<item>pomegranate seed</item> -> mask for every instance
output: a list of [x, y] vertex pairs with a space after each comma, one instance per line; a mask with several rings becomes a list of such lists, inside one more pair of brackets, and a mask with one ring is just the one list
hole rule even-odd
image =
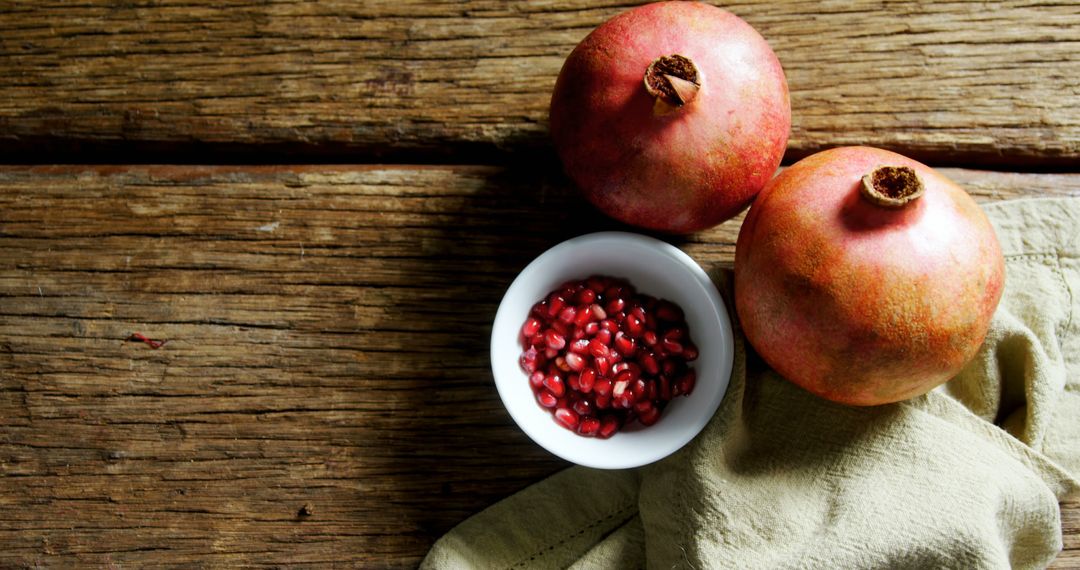
[[588, 348], [589, 348], [589, 353], [596, 357], [605, 357], [609, 356], [610, 352], [608, 348], [600, 339], [599, 336], [590, 341]]
[[590, 393], [593, 389], [597, 378], [596, 371], [591, 368], [584, 368], [579, 376], [578, 382], [579, 384], [579, 390], [583, 393]]
[[577, 314], [577, 310], [571, 306], [566, 306], [559, 314], [559, 320], [565, 323], [569, 324], [574, 322]]
[[578, 433], [584, 436], [594, 436], [599, 432], [601, 425], [600, 420], [592, 416], [586, 416], [581, 418], [578, 428]]
[[639, 414], [640, 414], [654, 408], [653, 402], [646, 400], [641, 400], [634, 404], [633, 409]]
[[568, 324], [563, 322], [559, 320], [555, 320], [550, 322], [551, 331], [553, 330], [561, 335], [566, 335], [570, 333], [570, 328]]
[[645, 343], [649, 346], [655, 346], [659, 341], [658, 335], [655, 331], [649, 330], [644, 332], [642, 337]]
[[564, 348], [566, 345], [566, 341], [565, 337], [554, 330], [549, 329], [545, 334], [545, 340], [546, 344], [550, 349], [557, 350]]
[[640, 371], [635, 368], [628, 368], [623, 371], [615, 376], [614, 381], [617, 382], [622, 381], [633, 382], [640, 381]]
[[654, 400], [657, 399], [658, 393], [657, 383], [654, 379], [650, 379], [646, 381], [646, 386], [645, 397], [650, 400]]
[[619, 430], [620, 426], [618, 418], [613, 415], [605, 415], [600, 420], [601, 424], [597, 436], [601, 438], [609, 438], [615, 434]]
[[542, 371], [536, 371], [530, 374], [529, 379], [530, 383], [534, 389], [540, 388], [542, 386], [545, 375]]
[[554, 415], [556, 420], [562, 425], [568, 429], [575, 430], [579, 423], [579, 415], [572, 410], [564, 407], [560, 407], [555, 410]]
[[610, 346], [612, 339], [612, 331], [604, 329], [598, 332], [594, 339], [606, 346]]
[[572, 403], [571, 408], [578, 414], [583, 416], [592, 413], [593, 405], [587, 400], [583, 399], [579, 399]]
[[577, 392], [580, 391], [580, 376], [577, 374], [572, 374], [568, 376], [566, 383], [567, 387], [571, 390], [570, 394], [573, 396], [577, 396]]
[[677, 326], [667, 330], [661, 337], [666, 340], [678, 341], [682, 340], [685, 336], [686, 332], [683, 328]]
[[586, 287], [593, 291], [594, 293], [599, 294], [605, 290], [607, 286], [601, 278], [595, 277], [591, 277], [586, 280]]
[[574, 325], [577, 327], [583, 327], [589, 323], [592, 319], [592, 309], [590, 305], [584, 305], [576, 309], [576, 314], [574, 318]]
[[564, 357], [560, 356], [555, 359], [555, 364], [558, 369], [563, 372], [568, 372], [570, 369], [566, 362]]
[[689, 394], [693, 389], [696, 383], [696, 372], [692, 369], [691, 369], [677, 381], [677, 391], [681, 394]]
[[656, 330], [658, 327], [657, 320], [652, 313], [647, 313], [644, 320], [645, 326], [647, 330]]
[[556, 406], [558, 399], [551, 393], [545, 390], [541, 390], [537, 392], [537, 399], [541, 406], [548, 408], [552, 408]]
[[565, 357], [565, 363], [569, 370], [580, 371], [584, 368], [586, 364], [585, 360], [581, 355], [574, 352], [568, 352]]
[[565, 305], [565, 299], [557, 294], [552, 294], [548, 300], [547, 315], [550, 317], [554, 317], [559, 314]]
[[526, 321], [522, 329], [523, 336], [528, 339], [536, 335], [539, 331], [542, 325], [538, 319], [534, 318], [528, 318]]
[[682, 356], [687, 362], [691, 362], [697, 359], [699, 355], [697, 347], [693, 344], [688, 342], [683, 347]]
[[605, 319], [600, 322], [600, 327], [603, 331], [607, 331], [613, 333], [619, 330], [619, 325], [614, 320], [610, 319]]
[[587, 353], [589, 348], [590, 340], [585, 338], [579, 338], [581, 339], [576, 339], [570, 344], [569, 351], [576, 354], [581, 355]]
[[598, 304], [592, 304], [590, 307], [590, 312], [593, 320], [598, 321], [602, 321], [608, 318], [607, 312]]
[[594, 363], [596, 367], [599, 374], [603, 376], [607, 376], [610, 372], [611, 364], [610, 359], [603, 356], [594, 358]]
[[623, 380], [616, 379], [613, 384], [612, 392], [611, 393], [613, 397], [618, 398], [624, 395], [626, 391], [630, 384], [629, 380], [624, 378]]
[[521, 366], [523, 370], [530, 374], [536, 371], [538, 367], [538, 359], [539, 355], [534, 347], [523, 352], [519, 360]]
[[615, 335], [614, 342], [614, 346], [619, 353], [625, 356], [632, 356], [635, 351], [636, 346], [633, 340], [625, 335], [621, 330]]
[[618, 376], [622, 372], [628, 369], [631, 363], [627, 362], [618, 362], [620, 363], [613, 364], [611, 368], [612, 374]]
[[598, 409], [609, 409], [611, 404], [611, 394], [602, 395], [596, 394], [594, 402], [594, 406]]
[[651, 407], [644, 412], [638, 411], [638, 419], [643, 425], [648, 426], [654, 425], [660, 419], [660, 410], [655, 407]]
[[611, 394], [613, 389], [613, 384], [611, 379], [603, 377], [600, 377], [595, 380], [594, 390], [598, 398], [601, 396], [607, 396]]
[[629, 389], [635, 400], [640, 400], [647, 395], [647, 387], [645, 381], [640, 378], [631, 382]]
[[624, 299], [620, 297], [615, 297], [608, 301], [605, 307], [606, 311], [613, 314], [618, 313], [623, 311], [626, 304]]
[[621, 312], [612, 313], [610, 318], [617, 323], [621, 323], [625, 320], [626, 316], [625, 312], [619, 311]]
[[590, 305], [595, 302], [597, 295], [596, 291], [589, 288], [582, 288], [576, 293], [575, 299], [577, 303], [585, 305]]
[[641, 319], [632, 314], [629, 314], [623, 323], [625, 330], [631, 337], [638, 338], [644, 333], [644, 326]]
[[647, 373], [651, 375], [655, 375], [659, 373], [660, 369], [654, 353], [645, 353], [640, 357], [638, 361], [642, 369]]
[[683, 346], [679, 342], [671, 340], [666, 339], [662, 341], [662, 346], [665, 352], [669, 354], [681, 354], [683, 351]]
[[661, 367], [662, 373], [670, 377], [675, 377], [679, 371], [679, 367], [677, 361], [673, 359], [669, 358], [663, 361]]
[[672, 399], [673, 395], [671, 383], [668, 377], [664, 376], [659, 376], [658, 395], [659, 399], [666, 401], [670, 401]]
[[547, 375], [543, 381], [543, 386], [552, 393], [555, 397], [562, 397], [565, 393], [565, 384], [561, 376], [555, 375]]
[[547, 300], [543, 300], [533, 305], [533, 306], [530, 310], [530, 314], [538, 318], [545, 318], [547, 315]]
[[676, 305], [670, 301], [662, 300], [657, 303], [655, 310], [656, 317], [661, 320], [672, 322], [682, 321], [684, 317], [683, 311]]
[[545, 359], [547, 360], [555, 358], [559, 353], [557, 349], [551, 348], [550, 347], [545, 349], [544, 354]]
[[587, 336], [594, 336], [601, 330], [599, 323], [594, 321], [589, 323], [584, 327], [584, 331]]
[[613, 403], [614, 407], [625, 409], [630, 409], [634, 405], [635, 401], [633, 394], [629, 392], [626, 392], [619, 396], [613, 396]]

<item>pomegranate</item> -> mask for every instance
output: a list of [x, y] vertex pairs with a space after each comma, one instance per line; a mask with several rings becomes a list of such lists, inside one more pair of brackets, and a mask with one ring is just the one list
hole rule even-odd
[[629, 422], [636, 420], [647, 427], [659, 421], [663, 408], [676, 396], [689, 394], [694, 388], [697, 373], [688, 365], [698, 357], [698, 350], [690, 338], [683, 312], [676, 304], [639, 293], [625, 280], [603, 276], [592, 276], [585, 280], [567, 282], [534, 305], [521, 329], [520, 340], [524, 349], [520, 359], [539, 405], [551, 412], [557, 424], [582, 436], [608, 438]]
[[723, 9], [696, 2], [661, 2], [634, 8], [615, 17], [591, 32], [571, 53], [558, 76], [550, 106], [550, 129], [565, 170], [591, 203], [610, 216], [629, 224], [672, 233], [688, 233], [716, 225], [741, 211], [774, 174], [785, 151], [790, 124], [790, 103], [782, 66], [764, 39], [747, 23]]
[[907, 399], [924, 393], [954, 376], [974, 355], [984, 339], [1004, 285], [1004, 260], [994, 232], [982, 210], [963, 189], [924, 164], [885, 150], [862, 147], [828, 149], [798, 162], [769, 183], [752, 206], [738, 236], [735, 265], [735, 296], [737, 313], [748, 341], [768, 364], [788, 380], [826, 399], [853, 405], [876, 405]]

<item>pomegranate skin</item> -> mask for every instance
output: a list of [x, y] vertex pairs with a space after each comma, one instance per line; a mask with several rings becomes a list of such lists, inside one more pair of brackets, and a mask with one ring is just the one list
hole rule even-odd
[[[913, 398], [952, 378], [972, 358], [984, 340], [1004, 286], [1004, 260], [994, 231], [982, 210], [964, 190], [926, 165], [888, 151], [864, 147], [845, 147], [817, 153], [788, 168], [765, 187], [748, 213], [737, 240], [735, 267], [735, 307], [748, 341], [768, 364], [788, 380], [825, 399], [852, 405], [877, 405]], [[897, 208], [884, 208], [862, 196], [862, 177], [880, 166], [910, 167], [923, 184], [923, 195]]]
[[[565, 170], [591, 203], [613, 218], [635, 226], [672, 233], [689, 233], [716, 225], [743, 210], [776, 171], [785, 150], [791, 123], [788, 88], [781, 64], [765, 40], [751, 26], [733, 14], [710, 5], [693, 2], [663, 2], [641, 6], [618, 15], [593, 31], [575, 48], [561, 69], [550, 104], [550, 131]], [[676, 54], [689, 58], [699, 72], [700, 89], [694, 99], [668, 113], [656, 114], [656, 98], [645, 87], [644, 74], [655, 59]]]

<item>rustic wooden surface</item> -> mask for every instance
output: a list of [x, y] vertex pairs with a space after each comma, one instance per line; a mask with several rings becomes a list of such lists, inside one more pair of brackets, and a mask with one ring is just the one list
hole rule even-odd
[[[346, 161], [409, 157], [487, 161], [491, 154], [547, 152], [546, 116], [549, 94], [565, 56], [590, 29], [633, 3], [584, 0], [517, 2], [478, 0], [436, 2], [411, 0], [235, 1], [188, 0], [115, 2], [88, 0], [80, 2], [24, 2], [3, 8], [0, 42], [0, 151], [37, 161], [44, 150], [78, 161], [90, 150], [98, 161], [154, 151], [155, 161], [245, 159], [244, 144], [263, 144], [263, 160], [295, 161], [297, 156], [327, 156]], [[974, 2], [791, 1], [773, 2], [739, 0], [724, 5], [756, 26], [774, 47], [786, 70], [792, 94], [793, 118], [790, 158], [836, 144], [867, 144], [906, 150], [937, 164], [1066, 165], [1080, 158], [1080, 11], [1073, 0]]]
[[[545, 135], [548, 95], [564, 57], [591, 28], [632, 3], [369, 0], [277, 1], [6, 2], [0, 13], [0, 163], [38, 165], [0, 167], [0, 507], [0, 567], [69, 567], [414, 566], [436, 537], [480, 509], [566, 465], [529, 442], [503, 410], [492, 386], [486, 354], [490, 323], [500, 296], [518, 270], [546, 247], [587, 229], [619, 228], [582, 203], [562, 177]], [[1015, 172], [945, 169], [984, 202], [1027, 196], [1080, 195], [1080, 11], [1074, 2], [765, 2], [744, 0], [725, 4], [765, 34], [785, 66], [792, 92], [793, 130], [787, 161], [835, 144], [868, 144], [892, 148], [938, 166], [984, 167]], [[713, 271], [730, 265], [739, 219], [675, 242]], [[1080, 567], [1080, 502], [1062, 509], [1065, 549], [1055, 567]], [[168, 342], [159, 349], [125, 340], [135, 332]], [[340, 166], [297, 163], [399, 163]]]
[[[0, 506], [0, 566], [92, 566], [302, 564], [412, 567], [435, 538], [472, 513], [564, 466], [533, 444], [512, 424], [493, 389], [487, 358], [489, 327], [505, 286], [537, 253], [600, 219], [558, 177], [547, 172], [485, 167], [69, 167], [0, 168]], [[1045, 195], [1080, 195], [1080, 175], [1003, 173], [948, 169], [982, 201]], [[677, 243], [712, 271], [730, 265], [739, 219]], [[1069, 548], [1078, 549], [1080, 505], [1065, 505]], [[125, 340], [134, 332], [168, 342], [158, 350]]]

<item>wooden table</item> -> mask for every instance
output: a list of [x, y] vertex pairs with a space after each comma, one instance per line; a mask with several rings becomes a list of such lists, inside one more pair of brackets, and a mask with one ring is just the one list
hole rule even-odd
[[[546, 247], [588, 229], [620, 227], [585, 205], [562, 175], [546, 136], [547, 98], [564, 57], [590, 29], [627, 6], [592, 2], [235, 1], [227, 8], [208, 0], [109, 3], [89, 0], [77, 3], [25, 2], [0, 9], [0, 195], [0, 567], [232, 567], [244, 565], [411, 567], [436, 538], [475, 511], [566, 466], [527, 440], [502, 410], [486, 360], [489, 329], [500, 296], [518, 270]], [[924, 3], [736, 1], [728, 6], [767, 36], [785, 66], [792, 92], [794, 124], [786, 163], [831, 145], [861, 144], [889, 147], [942, 168], [984, 202], [1025, 196], [1080, 195], [1080, 9], [1072, 2]], [[708, 268], [730, 266], [739, 219], [675, 242]], [[1080, 565], [1080, 503], [1063, 504], [1066, 547], [1056, 566]], [[135, 332], [167, 343], [158, 348], [128, 340]]]

